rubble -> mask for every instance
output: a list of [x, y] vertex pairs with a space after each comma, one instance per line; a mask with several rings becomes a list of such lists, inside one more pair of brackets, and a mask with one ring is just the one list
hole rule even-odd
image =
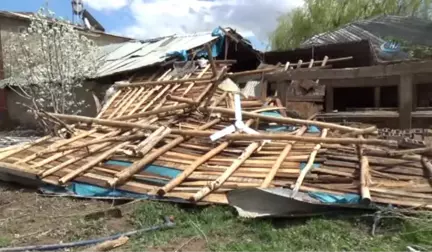
[[[404, 207], [432, 208], [432, 188], [429, 183], [430, 176], [428, 156], [430, 152], [425, 142], [407, 139], [405, 134], [391, 138], [382, 137], [382, 131], [373, 126], [362, 128], [351, 127], [333, 123], [287, 117], [286, 112], [275, 98], [260, 99], [252, 97], [242, 97], [240, 103], [243, 126], [239, 127], [236, 113], [235, 90], [226, 91], [218, 86], [226, 79], [230, 64], [220, 61], [216, 62], [211, 59], [203, 69], [196, 65], [194, 72], [172, 76], [173, 69], [169, 69], [144, 81], [115, 84], [115, 92], [96, 118], [68, 115], [50, 114], [50, 116], [74, 125], [75, 134], [67, 139], [50, 136], [43, 137], [30, 143], [11, 148], [0, 149], [0, 171], [58, 186], [82, 186], [91, 185], [110, 191], [134, 193], [136, 197], [165, 198], [170, 200], [195, 203], [202, 201], [228, 205], [227, 193], [236, 189], [282, 187], [292, 191], [291, 197], [297, 199], [299, 192], [306, 193], [323, 204], [331, 204], [321, 195], [357, 196], [356, 204], [368, 206], [372, 203], [387, 204]], [[215, 133], [231, 125], [235, 125], [234, 130], [219, 138], [209, 138]], [[244, 132], [248, 127], [251, 132]]]

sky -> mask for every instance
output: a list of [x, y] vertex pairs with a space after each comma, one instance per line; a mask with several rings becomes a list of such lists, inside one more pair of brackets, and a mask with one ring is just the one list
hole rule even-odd
[[[275, 28], [277, 24], [277, 17], [290, 10], [303, 4], [303, 0], [173, 0], [84, 0], [85, 8], [105, 27], [108, 32], [138, 39], [145, 39], [168, 35], [210, 31], [219, 26], [233, 28], [250, 40], [257, 49], [268, 49], [268, 36]], [[36, 11], [47, 3], [49, 8], [58, 15], [68, 19], [72, 18], [71, 0], [0, 0], [0, 10], [17, 11]]]

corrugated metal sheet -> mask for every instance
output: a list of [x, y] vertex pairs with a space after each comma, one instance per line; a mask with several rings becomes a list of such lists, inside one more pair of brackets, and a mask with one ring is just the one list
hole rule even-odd
[[198, 33], [186, 35], [166, 37], [155, 41], [147, 42], [129, 42], [121, 44], [116, 48], [111, 47], [109, 48], [103, 48], [103, 50], [112, 52], [106, 54], [101, 59], [103, 62], [101, 67], [96, 77], [102, 77], [129, 71], [163, 62], [171, 57], [167, 54], [175, 51], [190, 50], [203, 45], [207, 43], [219, 39], [215, 36], [212, 36], [211, 32], [207, 32], [205, 33]]
[[414, 43], [415, 44], [432, 46], [432, 22], [419, 18], [408, 16], [397, 16], [383, 15], [371, 19], [358, 21], [349, 24], [337, 30], [316, 35], [302, 43], [301, 47], [309, 47], [314, 45], [318, 45], [336, 43], [340, 43], [354, 41], [359, 41], [363, 39], [370, 40], [373, 46], [378, 47], [384, 43], [387, 37], [391, 37]]

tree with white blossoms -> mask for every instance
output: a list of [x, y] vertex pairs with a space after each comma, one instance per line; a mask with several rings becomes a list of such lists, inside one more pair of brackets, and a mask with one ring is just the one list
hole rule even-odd
[[83, 82], [87, 79], [94, 77], [97, 70], [97, 48], [92, 41], [82, 35], [76, 27], [67, 21], [55, 17], [54, 13], [45, 9], [41, 9], [31, 17], [31, 24], [26, 30], [19, 34], [12, 34], [4, 46], [4, 51], [8, 53], [5, 59], [5, 70], [10, 76], [9, 87], [31, 102], [30, 109], [39, 111], [43, 110], [58, 113], [78, 114], [85, 102], [77, 96], [75, 90], [83, 87]]

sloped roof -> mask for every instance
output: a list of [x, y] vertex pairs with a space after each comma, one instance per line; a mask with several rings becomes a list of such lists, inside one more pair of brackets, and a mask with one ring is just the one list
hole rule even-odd
[[[214, 32], [206, 32], [182, 35], [176, 35], [145, 41], [135, 41], [114, 45], [110, 45], [102, 47], [102, 55], [99, 59], [103, 62], [97, 75], [98, 78], [134, 70], [164, 62], [165, 61], [172, 58], [171, 52], [189, 51], [202, 46], [210, 42], [216, 41], [222, 37], [215, 35]], [[225, 32], [234, 32], [232, 29], [224, 29]]]
[[316, 35], [303, 42], [301, 46], [306, 47], [317, 45], [355, 41], [358, 41], [364, 39], [370, 40], [373, 46], [379, 46], [385, 42], [384, 39], [391, 37], [411, 42], [414, 44], [432, 46], [432, 22], [427, 20], [410, 16], [403, 16], [383, 15], [371, 19], [356, 21], [334, 31], [327, 32]]

